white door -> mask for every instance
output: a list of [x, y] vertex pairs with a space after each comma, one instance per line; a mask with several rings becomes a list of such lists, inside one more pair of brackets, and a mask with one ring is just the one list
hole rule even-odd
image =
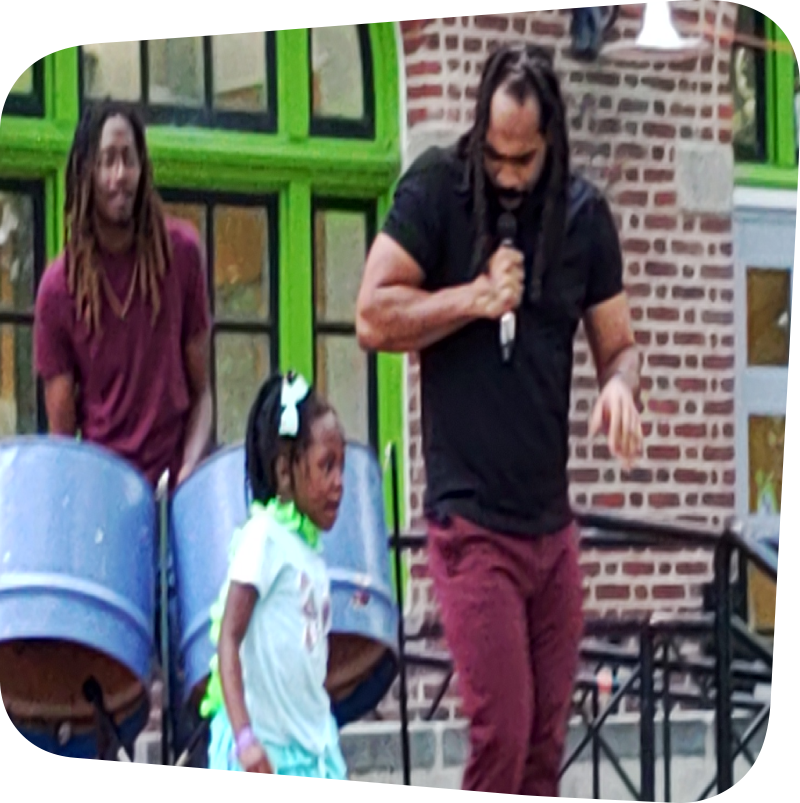
[[797, 195], [793, 192], [741, 189], [735, 193], [734, 223], [736, 324], [736, 504], [738, 517], [755, 537], [778, 538], [779, 529], [788, 374], [789, 336], [793, 266], [795, 248]]

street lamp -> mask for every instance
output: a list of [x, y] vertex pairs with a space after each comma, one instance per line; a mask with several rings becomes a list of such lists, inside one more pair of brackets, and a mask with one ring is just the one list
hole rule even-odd
[[701, 56], [710, 50], [710, 43], [702, 37], [683, 37], [677, 32], [672, 21], [668, 0], [657, 0], [646, 3], [643, 18], [642, 28], [634, 41], [627, 40], [605, 45], [601, 52], [601, 58], [614, 62], [649, 61], [661, 63], [680, 63]]

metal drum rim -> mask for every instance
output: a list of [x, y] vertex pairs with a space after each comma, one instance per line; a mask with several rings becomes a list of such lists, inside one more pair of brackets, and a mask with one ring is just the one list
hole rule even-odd
[[188, 489], [194, 488], [195, 481], [205, 473], [218, 460], [235, 452], [243, 451], [243, 456], [247, 455], [243, 449], [244, 445], [244, 441], [239, 441], [233, 444], [229, 444], [217, 450], [203, 459], [203, 460], [190, 475], [176, 490], [172, 496], [170, 509], [183, 498]]
[[10, 449], [28, 445], [40, 446], [46, 449], [56, 449], [87, 453], [91, 454], [115, 465], [123, 471], [136, 478], [146, 489], [149, 496], [153, 497], [152, 485], [144, 474], [130, 462], [102, 445], [89, 441], [75, 439], [65, 436], [47, 434], [49, 435], [18, 435], [13, 437], [0, 439], [0, 452]]

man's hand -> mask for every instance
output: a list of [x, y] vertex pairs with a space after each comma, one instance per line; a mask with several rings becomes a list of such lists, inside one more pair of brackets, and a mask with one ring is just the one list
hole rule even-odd
[[502, 245], [489, 260], [488, 272], [477, 277], [474, 283], [476, 294], [475, 304], [478, 316], [495, 320], [500, 318], [507, 312], [515, 310], [520, 304], [524, 287], [524, 273], [523, 254], [518, 250]]
[[603, 387], [590, 417], [589, 432], [590, 438], [594, 437], [602, 430], [607, 434], [610, 453], [620, 460], [628, 471], [632, 468], [637, 458], [641, 457], [643, 438], [641, 421], [631, 389], [620, 376], [614, 376]]

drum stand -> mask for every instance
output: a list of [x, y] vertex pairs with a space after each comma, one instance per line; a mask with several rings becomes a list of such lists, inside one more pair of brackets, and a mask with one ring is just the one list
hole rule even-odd
[[103, 760], [115, 760], [123, 762], [131, 762], [131, 758], [121, 741], [117, 728], [105, 707], [101, 686], [94, 677], [90, 677], [84, 684], [82, 689], [85, 699], [93, 706], [97, 736], [98, 759]]
[[169, 473], [168, 469], [160, 478], [156, 492], [156, 499], [158, 507], [159, 526], [160, 620], [160, 647], [162, 678], [161, 747], [162, 766], [171, 764], [171, 694], [170, 671], [169, 630], [169, 589], [168, 562], [169, 534], [168, 529]]

